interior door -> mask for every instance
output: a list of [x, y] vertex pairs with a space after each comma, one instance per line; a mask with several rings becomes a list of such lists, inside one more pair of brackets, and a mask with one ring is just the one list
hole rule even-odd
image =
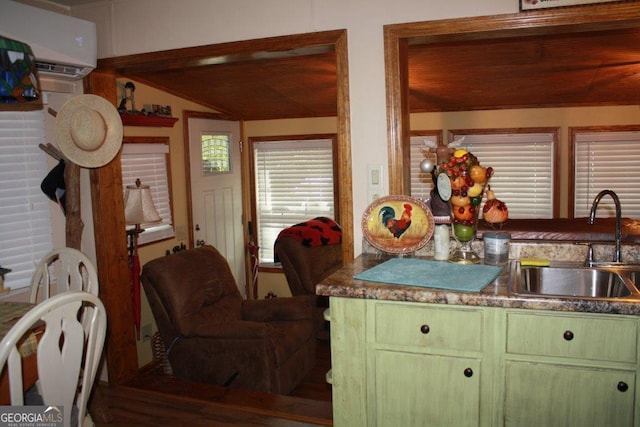
[[[189, 118], [190, 172], [194, 239], [197, 247], [207, 243], [217, 248], [227, 259], [242, 295], [246, 297], [243, 229], [243, 220], [241, 184], [240, 122], [197, 118]], [[215, 158], [203, 153], [203, 149], [211, 153], [207, 148], [212, 146], [202, 142], [212, 137], [216, 139]], [[228, 165], [225, 159], [225, 138], [228, 142]]]

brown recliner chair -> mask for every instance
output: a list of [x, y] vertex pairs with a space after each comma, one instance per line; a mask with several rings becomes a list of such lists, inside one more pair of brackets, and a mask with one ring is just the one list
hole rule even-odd
[[315, 340], [313, 320], [311, 315], [312, 299], [308, 297], [279, 298], [264, 300], [243, 300], [226, 260], [213, 246], [204, 246], [149, 261], [143, 268], [141, 279], [160, 333], [167, 349], [167, 355], [175, 377], [195, 381], [280, 394], [289, 394], [315, 364]]
[[[315, 296], [315, 286], [325, 278], [343, 266], [341, 235], [337, 238], [338, 243], [331, 242], [330, 244], [314, 243], [301, 237], [302, 229], [310, 223], [315, 233], [317, 222], [312, 220], [306, 223], [297, 224], [289, 229], [285, 229], [278, 237], [274, 245], [274, 253], [281, 264], [292, 295], [312, 295], [315, 299], [314, 315], [317, 335], [321, 338], [326, 337], [324, 312], [328, 306], [328, 298], [323, 296]], [[331, 226], [339, 228], [333, 221], [325, 218], [319, 218], [324, 226]], [[323, 240], [320, 236], [317, 240]]]

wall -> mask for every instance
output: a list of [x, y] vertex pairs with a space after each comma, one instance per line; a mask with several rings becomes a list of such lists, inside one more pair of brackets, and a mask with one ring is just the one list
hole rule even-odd
[[[399, 0], [392, 2], [385, 0], [274, 0], [267, 2], [260, 0], [245, 0], [234, 2], [219, 0], [107, 0], [72, 8], [72, 15], [95, 22], [98, 30], [98, 54], [101, 58], [250, 39], [337, 29], [348, 29], [348, 47], [352, 158], [358, 160], [353, 162], [352, 180], [354, 188], [366, 188], [367, 164], [387, 164], [386, 100], [384, 70], [383, 26], [387, 24], [518, 12], [517, 0], [491, 0], [480, 2], [470, 2], [466, 0]], [[366, 192], [353, 191], [353, 206], [354, 252], [357, 256], [362, 251], [361, 244], [360, 212], [364, 211], [368, 204]], [[389, 188], [385, 172], [383, 188]]]

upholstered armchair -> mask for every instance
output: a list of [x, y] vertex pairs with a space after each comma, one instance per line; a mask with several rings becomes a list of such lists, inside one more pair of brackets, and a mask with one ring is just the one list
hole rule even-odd
[[316, 330], [319, 337], [324, 337], [324, 328], [325, 324], [323, 313], [328, 306], [328, 298], [315, 295], [315, 287], [318, 283], [338, 269], [343, 266], [341, 235], [340, 227], [332, 220], [328, 218], [320, 217], [293, 226], [283, 230], [279, 235], [274, 245], [274, 252], [276, 261], [281, 263], [289, 287], [292, 295], [309, 295], [315, 299], [314, 308], [314, 314]]
[[289, 394], [315, 364], [315, 339], [312, 315], [312, 298], [302, 296], [261, 300], [243, 300], [226, 260], [213, 246], [204, 246], [153, 260], [144, 265], [141, 280], [162, 339], [175, 377], [195, 381], [280, 394]]

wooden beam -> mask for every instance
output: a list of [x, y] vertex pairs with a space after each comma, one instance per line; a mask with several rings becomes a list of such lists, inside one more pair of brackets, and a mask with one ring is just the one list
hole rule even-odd
[[[114, 160], [102, 167], [91, 169], [90, 173], [97, 269], [100, 283], [100, 297], [107, 311], [108, 323], [107, 339], [105, 348], [109, 383], [114, 384], [122, 384], [135, 377], [138, 372], [138, 366], [133, 317], [133, 311], [129, 277], [125, 225], [120, 153]], [[116, 106], [116, 79], [114, 74], [94, 71], [85, 80], [85, 93], [91, 93], [103, 97]]]

